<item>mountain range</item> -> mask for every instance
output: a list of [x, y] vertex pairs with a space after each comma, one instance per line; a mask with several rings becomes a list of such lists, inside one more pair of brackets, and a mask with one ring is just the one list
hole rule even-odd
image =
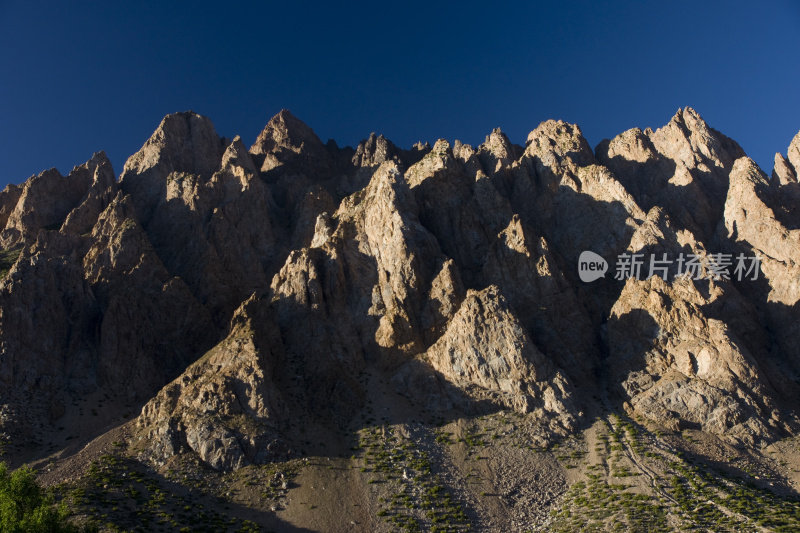
[[[285, 109], [272, 118], [249, 149], [239, 137], [221, 138], [209, 119], [191, 111], [168, 115], [118, 175], [102, 151], [64, 176], [53, 168], [0, 192], [0, 429], [6, 461], [32, 464], [81, 523], [114, 530], [416, 531], [631, 530], [792, 530], [799, 527], [800, 410], [800, 132], [767, 176], [734, 141], [709, 126], [693, 108], [683, 108], [658, 130], [633, 128], [591, 149], [577, 125], [551, 119], [538, 125], [522, 144], [514, 144], [498, 127], [478, 147], [442, 140], [405, 149], [374, 133], [354, 148], [322, 142], [310, 128]], [[605, 259], [607, 272], [592, 282], [580, 280], [580, 256], [587, 250]]]

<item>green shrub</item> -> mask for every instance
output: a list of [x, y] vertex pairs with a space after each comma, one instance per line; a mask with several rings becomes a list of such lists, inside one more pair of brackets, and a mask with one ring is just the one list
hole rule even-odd
[[38, 484], [32, 469], [25, 467], [9, 472], [5, 463], [0, 462], [0, 531], [7, 533], [50, 533], [74, 532], [79, 530], [66, 522], [67, 511], [65, 507], [55, 507], [51, 498]]

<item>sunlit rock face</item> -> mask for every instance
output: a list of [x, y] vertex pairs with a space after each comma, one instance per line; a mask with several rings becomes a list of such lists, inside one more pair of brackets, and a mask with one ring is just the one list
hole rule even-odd
[[[145, 405], [135, 423], [145, 457], [160, 464], [185, 451], [218, 471], [279, 458], [293, 447], [290, 428], [300, 419], [312, 424], [343, 424], [370, 399], [363, 373], [381, 372], [388, 388], [433, 410], [473, 412], [490, 403], [535, 417], [547, 435], [563, 436], [579, 427], [588, 409], [601, 397], [634, 415], [674, 428], [697, 428], [734, 443], [759, 446], [796, 430], [799, 378], [800, 223], [799, 204], [800, 133], [767, 177], [735, 142], [707, 125], [696, 111], [686, 107], [658, 130], [633, 128], [591, 149], [578, 126], [551, 119], [535, 127], [521, 146], [513, 143], [498, 127], [478, 147], [443, 140], [405, 150], [373, 133], [354, 149], [323, 143], [309, 127], [286, 110], [273, 117], [248, 150], [240, 138], [220, 138], [209, 119], [191, 112], [168, 115], [117, 177], [102, 152], [64, 176], [52, 169], [0, 192], [0, 245], [6, 267], [0, 290], [0, 426], [23, 441], [36, 439], [65, 416], [81, 418], [73, 399], [97, 393], [113, 404]], [[716, 253], [760, 258], [748, 276], [713, 276], [705, 264], [693, 279], [668, 268], [650, 277], [646, 262], [640, 276], [616, 276], [619, 256], [703, 256]], [[578, 257], [589, 249], [609, 262], [607, 275], [587, 284], [578, 277]]]

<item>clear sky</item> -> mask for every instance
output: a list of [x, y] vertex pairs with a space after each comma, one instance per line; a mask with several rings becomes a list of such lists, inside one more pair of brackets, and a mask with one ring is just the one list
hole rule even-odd
[[691, 105], [715, 128], [734, 138], [770, 174], [774, 152], [784, 152], [800, 125], [800, 3], [795, 0], [754, 1], [650, 1], [450, 2], [347, 2], [254, 2], [194, 1], [116, 2], [38, 2], [34, 0], [0, 0], [0, 184], [19, 181], [52, 166], [65, 173], [100, 149], [107, 151], [118, 175], [126, 158], [140, 147], [166, 113], [190, 109], [210, 117], [222, 136], [240, 134], [249, 146], [271, 115], [286, 107], [312, 127], [324, 141], [332, 137], [341, 145], [354, 145], [374, 130], [402, 146], [442, 137], [477, 144], [498, 125], [516, 142], [522, 145], [528, 132], [544, 119], [558, 118], [578, 123], [592, 146], [629, 128], [664, 125], [679, 107]]

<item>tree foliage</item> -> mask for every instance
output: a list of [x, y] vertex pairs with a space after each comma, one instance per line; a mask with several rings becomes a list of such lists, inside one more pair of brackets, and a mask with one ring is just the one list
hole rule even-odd
[[39, 485], [32, 469], [26, 466], [10, 472], [5, 463], [0, 462], [0, 531], [7, 533], [71, 533], [78, 530], [66, 522], [67, 512], [65, 508], [55, 506], [51, 497]]

